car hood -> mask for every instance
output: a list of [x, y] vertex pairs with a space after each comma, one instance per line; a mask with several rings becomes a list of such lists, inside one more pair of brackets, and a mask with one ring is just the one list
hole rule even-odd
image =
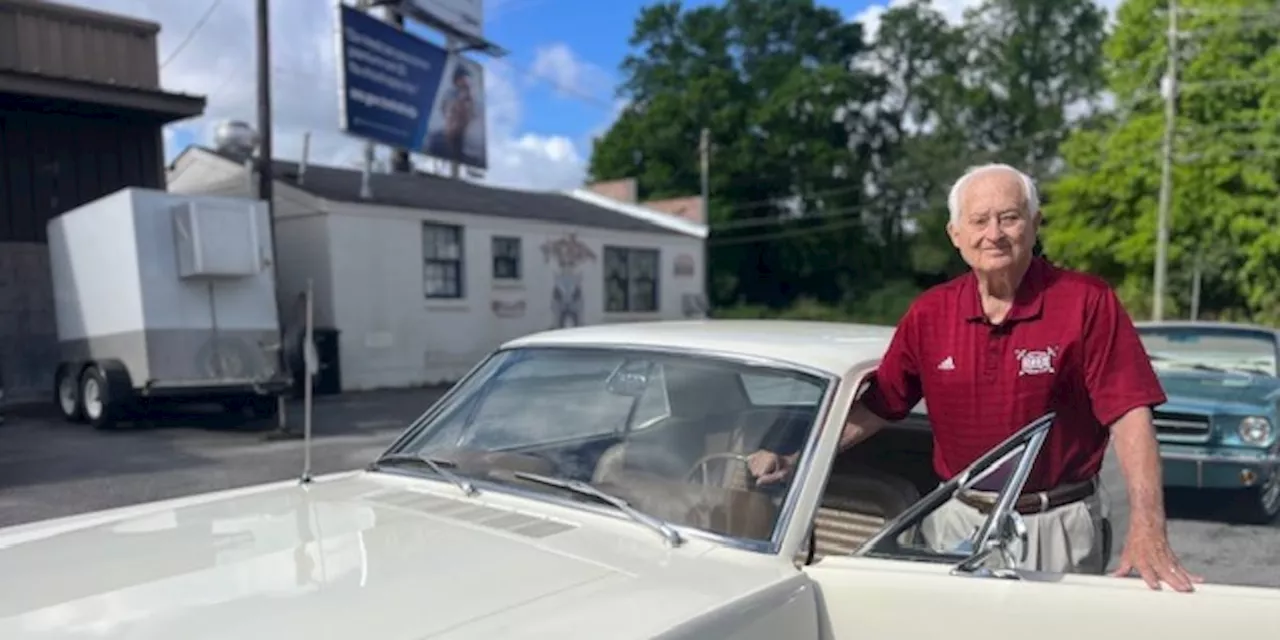
[[689, 618], [782, 579], [786, 565], [747, 553], [708, 553], [721, 547], [698, 539], [670, 549], [655, 532], [627, 520], [494, 492], [467, 499], [450, 484], [386, 474], [363, 472], [319, 479], [309, 485], [281, 483], [0, 529], [0, 638], [7, 640], [49, 639], [346, 638], [402, 639], [528, 637], [651, 637]]
[[1158, 375], [1162, 386], [1172, 405], [1176, 401], [1181, 404], [1232, 405], [1248, 405], [1271, 406], [1280, 395], [1280, 379], [1267, 376], [1251, 376], [1210, 372], [1161, 371]]

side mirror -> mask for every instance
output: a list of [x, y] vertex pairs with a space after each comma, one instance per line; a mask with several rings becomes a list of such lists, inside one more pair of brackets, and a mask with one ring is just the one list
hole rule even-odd
[[1002, 559], [1007, 567], [1013, 568], [1019, 565], [1027, 559], [1029, 552], [1029, 535], [1025, 521], [1021, 514], [1016, 511], [1011, 511], [1004, 515], [997, 538], [996, 546], [1000, 549]]
[[[983, 547], [976, 550], [972, 542], [966, 541], [955, 551], [971, 554], [952, 571], [952, 575], [962, 575], [1011, 579], [1020, 579], [1015, 569], [1027, 559], [1029, 536], [1025, 521], [1021, 515], [1015, 511], [1010, 511], [1001, 518], [993, 530], [994, 535], [989, 537]], [[994, 567], [985, 566], [994, 555], [1000, 559], [1000, 566]]]
[[[1030, 431], [1017, 456], [1015, 468], [1005, 481], [990, 515], [975, 534], [973, 548], [975, 553], [955, 567], [953, 574], [1014, 579], [1019, 579], [1016, 569], [1028, 556], [1028, 531], [1023, 517], [1015, 510], [1016, 502], [1030, 474], [1033, 465], [1046, 439], [1055, 414], [1049, 413], [1035, 422], [1040, 427]], [[983, 566], [993, 553], [998, 553], [1003, 566], [996, 569], [987, 569]], [[960, 483], [962, 488], [968, 483]]]

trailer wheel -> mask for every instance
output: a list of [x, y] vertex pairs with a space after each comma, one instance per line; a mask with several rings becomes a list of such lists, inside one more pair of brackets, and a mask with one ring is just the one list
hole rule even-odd
[[85, 419], [83, 404], [81, 400], [80, 383], [77, 377], [75, 368], [71, 365], [64, 363], [59, 366], [55, 373], [54, 398], [55, 403], [64, 419], [73, 423], [82, 423]]
[[86, 368], [80, 379], [80, 397], [85, 419], [96, 429], [109, 429], [115, 427], [119, 408], [119, 399], [113, 397], [106, 376], [98, 365], [92, 365]]

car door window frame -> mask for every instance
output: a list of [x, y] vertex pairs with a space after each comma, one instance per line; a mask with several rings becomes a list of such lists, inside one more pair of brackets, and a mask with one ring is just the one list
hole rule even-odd
[[[884, 526], [848, 557], [911, 561], [939, 562], [953, 565], [952, 573], [985, 577], [1018, 578], [1014, 567], [1008, 566], [993, 570], [983, 567], [981, 561], [991, 555], [1013, 552], [1009, 544], [1007, 527], [1014, 526], [1022, 518], [1014, 509], [1017, 497], [1021, 494], [1033, 465], [1039, 454], [1056, 417], [1055, 413], [1050, 412], [1033, 421], [992, 449], [951, 479], [943, 483]], [[925, 548], [903, 548], [899, 541], [923, 522], [932, 513], [954, 497], [957, 492], [968, 489], [1011, 461], [1016, 465], [997, 495], [995, 506], [973, 538], [972, 549], [961, 552], [936, 551]]]

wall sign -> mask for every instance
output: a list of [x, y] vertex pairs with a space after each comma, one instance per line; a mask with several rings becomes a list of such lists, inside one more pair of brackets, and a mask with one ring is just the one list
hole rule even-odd
[[696, 264], [694, 258], [687, 254], [679, 254], [674, 261], [674, 275], [677, 277], [691, 277], [695, 274], [696, 268]]
[[492, 310], [496, 317], [507, 318], [516, 318], [525, 316], [527, 304], [524, 300], [510, 301], [494, 300], [491, 304]]
[[551, 306], [555, 320], [553, 328], [561, 328], [581, 325], [584, 303], [581, 284], [582, 278], [580, 267], [583, 263], [596, 261], [597, 257], [589, 247], [577, 239], [575, 234], [571, 234], [547, 242], [540, 246], [546, 262], [555, 264], [554, 284], [551, 297]]

